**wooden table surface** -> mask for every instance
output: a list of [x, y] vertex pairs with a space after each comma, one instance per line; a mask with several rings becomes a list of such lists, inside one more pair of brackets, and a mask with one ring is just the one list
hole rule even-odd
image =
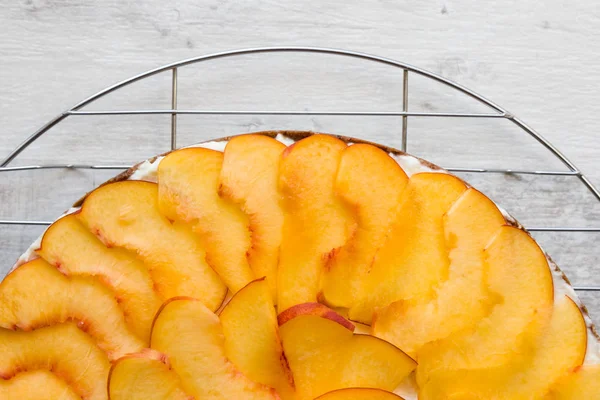
[[[596, 73], [600, 62], [600, 11], [594, 1], [554, 2], [509, 0], [485, 5], [475, 0], [433, 1], [318, 1], [294, 2], [263, 0], [247, 1], [23, 0], [2, 3], [0, 14], [0, 159], [48, 120], [88, 96], [116, 82], [149, 69], [178, 60], [229, 49], [275, 45], [306, 45], [356, 50], [400, 60], [447, 77], [487, 97], [519, 116], [564, 152], [595, 184], [600, 185], [600, 171], [595, 164], [600, 151], [600, 79]], [[240, 110], [399, 111], [402, 106], [402, 71], [360, 60], [304, 54], [276, 54], [220, 60], [182, 68], [179, 75], [179, 109]], [[409, 118], [409, 151], [446, 167], [528, 168], [542, 170], [564, 170], [564, 166], [535, 141], [505, 119]], [[170, 115], [152, 116], [118, 116], [70, 117], [26, 150], [12, 165], [39, 163], [78, 163], [129, 164], [169, 149]], [[600, 205], [574, 177], [485, 174], [461, 174], [510, 211], [527, 227], [600, 227]], [[178, 117], [178, 144], [182, 145], [231, 134], [268, 129], [304, 129], [341, 133], [399, 147], [401, 120], [397, 117], [368, 117], [207, 115]], [[0, 219], [52, 220], [82, 194], [112, 175], [116, 171], [56, 170], [48, 171], [4, 172], [0, 174]], [[577, 285], [599, 285], [597, 233], [538, 233], [534, 235]], [[411, 74], [409, 110], [428, 112], [486, 112], [486, 108], [453, 90]], [[170, 108], [170, 75], [160, 75], [115, 93], [89, 107], [98, 110]], [[43, 227], [0, 225], [0, 277], [16, 259], [42, 231]], [[600, 295], [581, 293], [595, 316], [600, 317]]]

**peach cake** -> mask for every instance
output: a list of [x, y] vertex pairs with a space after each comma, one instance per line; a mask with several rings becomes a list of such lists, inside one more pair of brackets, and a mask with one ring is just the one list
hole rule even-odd
[[455, 176], [427, 162], [392, 149], [347, 138], [303, 132], [266, 132], [237, 136], [178, 150], [147, 160], [92, 191], [55, 222], [21, 258], [0, 285], [0, 399], [166, 400], [171, 399], [394, 400], [403, 399], [600, 399], [600, 366], [598, 339], [587, 313], [562, 273], [521, 226], [483, 194]]

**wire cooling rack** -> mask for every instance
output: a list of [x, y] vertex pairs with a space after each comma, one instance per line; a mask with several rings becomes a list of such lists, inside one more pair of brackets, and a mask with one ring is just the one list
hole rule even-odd
[[[401, 149], [406, 152], [409, 142], [409, 120], [429, 118], [503, 119], [513, 124], [524, 133], [541, 144], [557, 159], [565, 166], [567, 170], [544, 170], [497, 168], [450, 167], [445, 169], [458, 173], [495, 174], [568, 177], [579, 181], [600, 202], [600, 193], [582, 172], [555, 147], [542, 136], [518, 118], [503, 108], [478, 94], [441, 76], [395, 60], [352, 51], [312, 47], [266, 47], [230, 51], [201, 56], [166, 65], [138, 75], [109, 87], [86, 99], [51, 120], [34, 133], [8, 155], [0, 164], [0, 175], [29, 170], [67, 169], [74, 170], [84, 169], [91, 170], [121, 170], [131, 165], [101, 164], [48, 164], [12, 165], [15, 158], [33, 143], [59, 124], [68, 119], [90, 116], [147, 115], [163, 115], [170, 116], [170, 148], [175, 149], [178, 145], [178, 116], [187, 115], [254, 116], [258, 115], [273, 116], [354, 116], [375, 117], [384, 116], [401, 118], [401, 126], [397, 126], [401, 136]], [[402, 95], [401, 110], [393, 111], [361, 111], [279, 110], [248, 110], [178, 109], [178, 100], [179, 72], [182, 67], [218, 59], [233, 58], [250, 54], [261, 55], [267, 53], [316, 53], [358, 59], [394, 68], [398, 71], [402, 84]], [[105, 96], [137, 82], [162, 73], [170, 73], [170, 109], [90, 110], [84, 108]], [[487, 107], [491, 112], [417, 112], [409, 110], [411, 80], [413, 76], [424, 77], [466, 95]], [[526, 228], [532, 232], [563, 232], [567, 233], [600, 232], [600, 227], [546, 226], [531, 227]], [[0, 225], [41, 226], [49, 225], [51, 221], [27, 219], [0, 219]], [[600, 286], [575, 286], [576, 290], [584, 292], [600, 291]]]

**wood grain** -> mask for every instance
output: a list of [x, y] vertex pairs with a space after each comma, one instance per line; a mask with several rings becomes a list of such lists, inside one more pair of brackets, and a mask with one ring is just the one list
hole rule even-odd
[[[573, 3], [510, 0], [487, 5], [471, 0], [422, 2], [412, 1], [308, 1], [300, 3], [261, 0], [236, 2], [219, 0], [166, 2], [160, 1], [22, 0], [2, 3], [0, 10], [0, 130], [0, 157], [6, 156], [18, 143], [53, 116], [91, 94], [119, 80], [172, 61], [226, 49], [268, 45], [313, 45], [359, 50], [405, 61], [451, 78], [503, 105], [543, 134], [577, 164], [596, 184], [600, 184], [598, 129], [600, 125], [597, 67], [600, 63], [600, 14], [593, 0]], [[184, 68], [180, 70], [179, 108], [228, 109], [366, 110], [393, 111], [401, 109], [402, 80], [398, 70], [361, 61], [325, 56], [289, 54], [255, 56], [224, 60]], [[562, 169], [562, 165], [516, 127], [504, 120], [409, 118], [409, 151], [444, 166]], [[15, 164], [66, 162], [131, 164], [168, 149], [169, 116], [71, 117], [51, 131], [15, 160]], [[509, 210], [527, 226], [600, 226], [600, 206], [574, 178], [464, 174], [465, 178]], [[340, 133], [399, 147], [401, 120], [391, 117], [180, 116], [178, 140], [181, 145], [232, 134], [269, 129], [305, 129]], [[0, 174], [0, 219], [54, 219], [84, 192], [108, 178], [114, 171], [32, 171]], [[600, 284], [596, 267], [600, 252], [595, 244], [600, 234], [539, 233], [535, 236], [577, 285]], [[92, 105], [89, 109], [167, 108], [170, 104], [170, 76], [163, 75], [135, 84]], [[410, 76], [410, 111], [486, 111], [472, 100], [420, 77]], [[41, 231], [39, 227], [0, 226], [0, 277]], [[593, 315], [600, 316], [600, 297], [589, 293], [585, 297]]]

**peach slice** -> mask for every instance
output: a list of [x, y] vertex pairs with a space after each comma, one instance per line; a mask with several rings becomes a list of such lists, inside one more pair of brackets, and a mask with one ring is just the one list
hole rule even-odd
[[231, 291], [235, 293], [255, 278], [247, 259], [246, 254], [251, 247], [248, 217], [231, 201], [219, 197], [218, 193], [220, 172], [223, 162], [223, 153], [203, 148], [188, 148], [175, 151], [167, 155], [160, 163], [158, 169], [159, 195], [159, 206], [162, 213], [172, 220], [177, 220], [189, 224], [200, 237], [206, 249], [206, 259], [209, 264], [218, 274]]
[[286, 146], [272, 138], [261, 135], [243, 135], [232, 138], [227, 144], [224, 153], [223, 165], [221, 171], [219, 192], [221, 196], [236, 203], [248, 217], [251, 236], [251, 246], [248, 252], [248, 261], [256, 277], [266, 277], [274, 300], [276, 302], [276, 290], [279, 250], [282, 238], [283, 212], [279, 203], [279, 194], [277, 188], [277, 182], [281, 155]]
[[425, 345], [419, 353], [419, 365], [417, 371], [417, 380], [420, 386], [424, 385], [433, 371], [484, 368], [506, 365], [520, 350], [527, 338], [537, 334], [547, 319], [545, 310], [551, 309], [553, 302], [553, 281], [545, 254], [527, 232], [511, 226], [502, 226], [485, 249], [485, 261], [484, 280], [494, 299], [490, 314], [476, 324], [475, 329], [456, 332], [444, 339]]
[[9, 329], [17, 328], [28, 331], [47, 326], [75, 320], [80, 328], [95, 339], [99, 347], [106, 351], [110, 359], [116, 359], [128, 353], [139, 351], [145, 344], [128, 329], [122, 313], [112, 292], [93, 277], [65, 277], [55, 268], [42, 259], [37, 258], [18, 267], [8, 275], [0, 285], [0, 326]]
[[282, 397], [287, 398], [292, 396], [294, 389], [293, 378], [284, 355], [278, 331], [278, 322], [272, 298], [265, 278], [252, 282], [237, 293], [225, 307], [219, 315], [225, 340], [225, 353], [234, 365], [244, 374], [253, 381], [275, 388]]
[[343, 151], [347, 147], [345, 143], [331, 136], [321, 135], [313, 135], [297, 142], [285, 150], [281, 158], [278, 183], [284, 212], [284, 221], [278, 273], [278, 310], [285, 310], [294, 305], [306, 302], [315, 302], [320, 289], [321, 274], [328, 258], [334, 254], [335, 250], [343, 245], [351, 235], [355, 224], [348, 208], [335, 193], [335, 179]]
[[376, 252], [383, 244], [390, 226], [395, 219], [400, 196], [408, 181], [408, 178], [398, 163], [382, 150], [367, 144], [355, 144], [344, 149], [335, 182], [335, 191], [348, 205], [353, 212], [357, 225], [356, 231], [346, 244], [330, 258], [326, 266], [322, 281], [322, 295], [325, 302], [331, 306], [349, 308], [355, 303], [357, 294], [361, 288], [369, 270]]
[[158, 186], [154, 183], [139, 181], [121, 181], [102, 186], [88, 195], [78, 216], [85, 226], [110, 247], [119, 246], [136, 253], [149, 269], [155, 288], [163, 299], [186, 295], [201, 299], [204, 304], [212, 310], [217, 310], [225, 297], [227, 289], [213, 269], [205, 262], [205, 254], [195, 234], [186, 226], [177, 223], [171, 224], [167, 218], [160, 214], [158, 207]]
[[76, 215], [71, 214], [56, 221], [44, 233], [38, 254], [64, 274], [70, 276], [82, 275], [95, 277], [114, 291], [125, 316], [125, 320], [134, 333], [144, 341], [149, 343], [150, 328], [155, 315], [161, 304], [160, 298], [153, 288], [154, 284], [145, 265], [132, 254], [124, 249], [116, 248], [109, 249], [79, 222]]
[[542, 335], [534, 345], [535, 351], [529, 367], [523, 371], [523, 375], [518, 378], [516, 388], [511, 391], [511, 396], [525, 398], [532, 395], [539, 398], [546, 394], [552, 384], [569, 371], [579, 366], [584, 362], [587, 346], [587, 328], [585, 320], [578, 306], [572, 299], [565, 295], [561, 302], [555, 305], [550, 323], [544, 330]]
[[0, 398], [7, 400], [80, 400], [82, 398], [76, 394], [66, 383], [48, 371], [39, 370], [20, 373], [14, 377], [8, 380], [0, 379]]
[[420, 395], [419, 399], [438, 399], [447, 396], [451, 398], [502, 400], [502, 399], [542, 399], [556, 380], [571, 370], [581, 365], [585, 357], [587, 340], [587, 327], [577, 304], [566, 295], [555, 307], [550, 320], [541, 333], [529, 345], [522, 348], [522, 352], [507, 364], [499, 367], [470, 370], [449, 371], [440, 373], [429, 381]]
[[241, 398], [250, 400], [269, 399], [279, 399], [274, 389], [255, 382], [239, 371], [226, 357], [223, 331], [218, 317], [207, 308], [198, 300], [187, 298], [176, 298], [167, 302], [159, 312], [154, 323], [151, 338], [151, 347], [168, 355], [173, 370], [180, 376], [182, 389], [197, 399], [209, 400], [214, 399], [236, 399]]
[[419, 173], [412, 176], [402, 194], [397, 215], [385, 243], [377, 252], [367, 280], [363, 282], [364, 286], [361, 291], [365, 296], [364, 300], [358, 302], [349, 311], [350, 319], [370, 324], [375, 310], [398, 300], [433, 299], [437, 286], [447, 279], [449, 274], [449, 262], [443, 227], [443, 216], [467, 188], [463, 181], [449, 174], [433, 173]]
[[594, 399], [598, 397], [600, 393], [600, 364], [590, 364], [578, 367], [571, 371], [557, 382], [552, 388], [546, 400], [562, 400], [585, 399]]
[[110, 400], [191, 400], [194, 399], [182, 390], [180, 378], [170, 367], [166, 361], [166, 355], [152, 350], [148, 350], [140, 353], [129, 355], [116, 361], [111, 368], [108, 380], [108, 391]]
[[294, 306], [282, 312], [277, 316], [278, 324], [282, 325], [299, 315], [314, 315], [329, 319], [339, 324], [354, 333], [355, 328], [354, 324], [330, 308], [320, 303], [303, 303]]
[[357, 387], [374, 388], [392, 391], [409, 375], [416, 365], [415, 361], [390, 343], [369, 335], [356, 335], [336, 321], [317, 315], [299, 315], [280, 326], [280, 330], [284, 351], [294, 376], [298, 400], [312, 399], [328, 392], [339, 389]]
[[501, 226], [506, 223], [502, 214], [491, 200], [473, 188], [469, 188], [452, 206], [443, 218], [446, 247], [449, 251], [450, 267], [448, 280], [441, 285], [434, 300], [426, 301], [419, 299], [396, 302], [376, 312], [372, 326], [372, 334], [390, 342], [401, 348], [412, 356], [416, 356], [420, 348], [427, 343], [444, 338], [455, 332], [465, 329], [470, 329], [488, 313], [491, 300], [483, 283], [484, 263], [484, 248]]
[[19, 379], [19, 375], [25, 371], [45, 370], [50, 371], [68, 385], [81, 398], [87, 400], [107, 400], [107, 390], [106, 386], [110, 363], [104, 352], [97, 347], [91, 337], [82, 332], [73, 323], [67, 323], [38, 329], [32, 332], [14, 331], [0, 329], [0, 379]]
[[401, 397], [393, 393], [379, 389], [363, 388], [346, 388], [332, 391], [318, 397], [314, 400], [403, 400]]

